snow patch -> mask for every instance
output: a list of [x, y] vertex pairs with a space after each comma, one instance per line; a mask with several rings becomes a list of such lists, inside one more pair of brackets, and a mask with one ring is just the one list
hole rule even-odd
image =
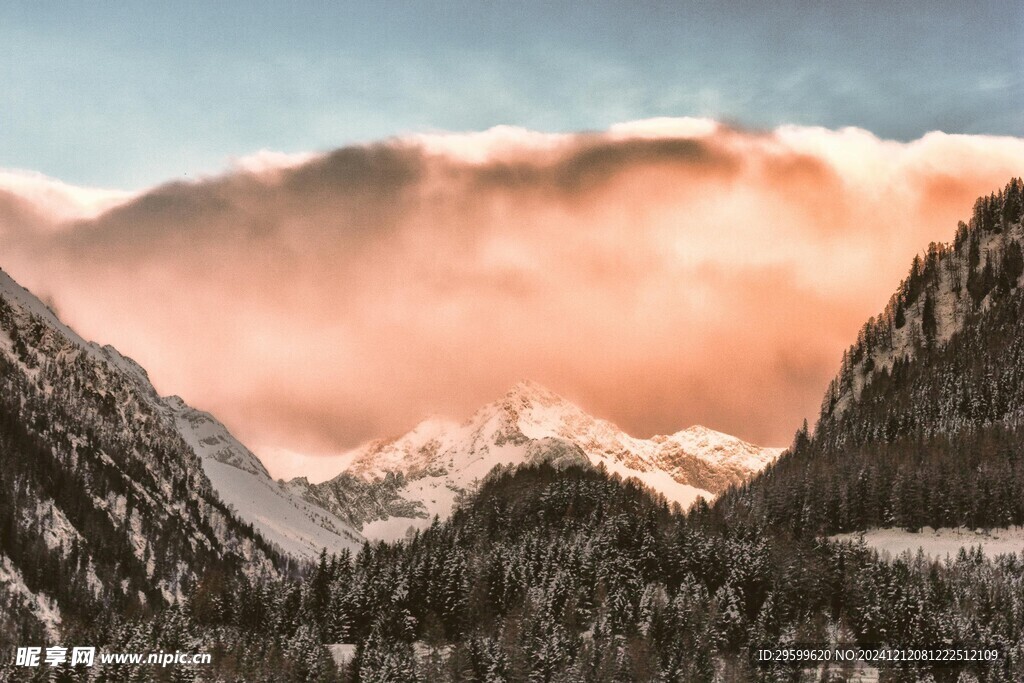
[[27, 601], [30, 608], [44, 628], [49, 639], [53, 641], [58, 641], [60, 637], [60, 628], [62, 620], [58, 605], [54, 599], [42, 593], [34, 593], [28, 588], [20, 571], [4, 553], [0, 553], [0, 590], [19, 595]]
[[347, 666], [355, 656], [357, 644], [339, 643], [337, 644], [328, 644], [327, 647], [336, 665], [340, 667]]

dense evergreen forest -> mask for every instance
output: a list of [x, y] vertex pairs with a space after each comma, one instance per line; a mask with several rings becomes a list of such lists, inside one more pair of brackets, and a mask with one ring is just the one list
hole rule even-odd
[[[102, 628], [112, 651], [203, 650], [214, 653], [214, 667], [153, 672], [144, 667], [98, 670], [99, 680], [363, 681], [800, 681], [799, 670], [761, 666], [752, 659], [757, 648], [797, 643], [853, 642], [925, 647], [941, 643], [968, 643], [1001, 649], [1001, 663], [925, 668], [912, 665], [882, 669], [883, 680], [1019, 681], [1024, 672], [1024, 557], [988, 561], [977, 551], [935, 564], [920, 556], [882, 562], [867, 548], [797, 539], [785, 534], [721, 524], [706, 506], [685, 517], [635, 483], [592, 469], [543, 465], [493, 476], [453, 518], [399, 544], [367, 545], [354, 557], [323, 557], [303, 580], [256, 583], [209, 574], [185, 603], [148, 619], [113, 618]], [[354, 658], [339, 670], [321, 643], [356, 643]], [[823, 680], [844, 680], [849, 668], [836, 668]]]

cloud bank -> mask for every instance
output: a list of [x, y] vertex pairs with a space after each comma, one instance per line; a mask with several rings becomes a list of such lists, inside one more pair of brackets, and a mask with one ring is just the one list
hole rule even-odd
[[274, 474], [299, 474], [280, 453], [339, 453], [367, 439], [400, 433], [429, 413], [463, 417], [523, 377], [537, 380], [638, 436], [672, 432], [698, 422], [762, 444], [785, 445], [802, 418], [812, 416], [845, 348], [868, 317], [880, 311], [915, 255], [931, 242], [948, 240], [979, 194], [991, 192], [1024, 171], [1024, 139], [931, 134], [908, 144], [882, 140], [862, 130], [791, 127], [751, 132], [703, 119], [659, 119], [618, 125], [605, 132], [551, 135], [505, 127], [481, 133], [420, 135], [308, 156], [259, 155], [239, 162], [223, 176], [163, 185], [74, 220], [49, 208], [49, 197], [15, 192], [0, 179], [0, 235], [6, 244], [0, 266], [57, 304], [63, 317], [89, 337], [114, 344], [148, 368], [156, 386], [215, 413], [261, 454]]

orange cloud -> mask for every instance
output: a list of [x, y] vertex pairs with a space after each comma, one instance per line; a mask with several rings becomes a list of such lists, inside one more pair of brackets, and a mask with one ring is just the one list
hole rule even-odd
[[803, 416], [812, 417], [843, 351], [866, 319], [880, 311], [913, 257], [931, 241], [949, 239], [977, 196], [1024, 172], [1024, 139], [931, 134], [908, 144], [882, 140], [864, 131], [788, 127], [766, 132], [737, 130], [711, 121], [660, 119], [617, 126], [605, 133], [546, 135], [507, 127], [484, 133], [409, 137], [307, 157], [260, 154], [219, 177], [160, 186], [94, 216], [40, 228], [46, 198], [0, 203], [0, 236], [5, 221], [21, 225], [1, 264], [28, 286], [54, 299], [67, 319], [89, 337], [114, 344], [148, 368], [158, 388], [214, 412], [267, 459], [271, 472], [293, 475], [294, 453], [340, 452], [366, 439], [401, 432], [430, 412], [462, 417], [521, 378], [536, 379], [639, 436], [673, 431], [698, 422], [765, 444], [786, 444]]

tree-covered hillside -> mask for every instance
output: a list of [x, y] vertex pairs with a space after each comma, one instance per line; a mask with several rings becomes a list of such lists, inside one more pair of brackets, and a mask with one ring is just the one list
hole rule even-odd
[[719, 505], [725, 515], [763, 526], [784, 528], [806, 535], [889, 526], [916, 530], [924, 526], [998, 527], [1024, 524], [1024, 320], [1022, 199], [1024, 184], [1015, 178], [1000, 192], [978, 199], [970, 224], [961, 224], [951, 245], [932, 245], [923, 259], [917, 258], [883, 315], [866, 323], [857, 341], [845, 355], [839, 375], [829, 386], [813, 436], [801, 429], [790, 452], [749, 485], [726, 496]]
[[206, 572], [215, 570], [256, 575], [275, 574], [286, 566], [280, 555], [215, 497], [196, 456], [166, 416], [153, 408], [156, 394], [143, 370], [113, 350], [88, 344], [63, 325], [42, 304], [0, 270], [0, 650], [64, 636], [95, 626], [111, 614], [144, 613], [182, 600]]

